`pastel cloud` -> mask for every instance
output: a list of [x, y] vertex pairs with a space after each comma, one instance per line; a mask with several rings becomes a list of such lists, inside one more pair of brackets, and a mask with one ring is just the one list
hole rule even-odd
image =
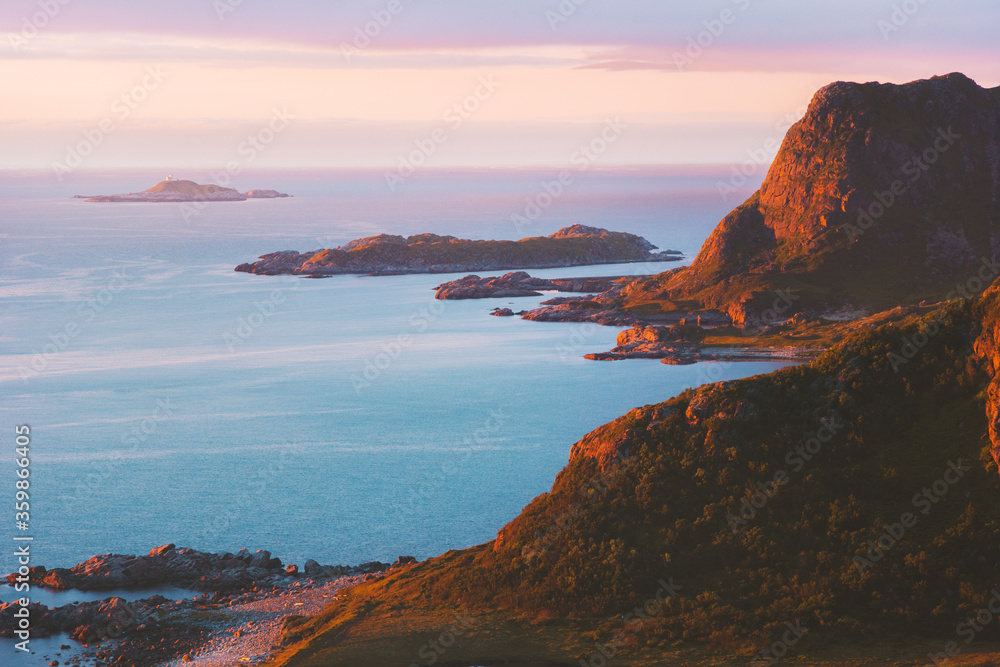
[[[904, 81], [961, 70], [989, 87], [1000, 83], [1000, 55], [994, 32], [1000, 13], [996, 0], [879, 0], [713, 0], [695, 3], [672, 0], [310, 0], [175, 0], [166, 4], [128, 0], [4, 0], [0, 10], [0, 96], [0, 141], [9, 149], [0, 166], [48, 165], [78, 135], [110, 115], [115, 101], [140, 84], [148, 67], [160, 67], [170, 75], [119, 123], [93, 164], [129, 164], [129, 146], [152, 146], [175, 162], [211, 165], [231, 151], [238, 134], [283, 107], [297, 116], [298, 147], [284, 162], [321, 164], [320, 149], [340, 160], [368, 165], [388, 164], [453, 105], [468, 96], [484, 76], [502, 84], [437, 159], [443, 164], [559, 163], [576, 142], [609, 117], [620, 117], [635, 128], [617, 160], [642, 162], [735, 159], [772, 135], [776, 121], [800, 111], [816, 89], [834, 80]], [[705, 146], [700, 151], [687, 137], [697, 137]]]

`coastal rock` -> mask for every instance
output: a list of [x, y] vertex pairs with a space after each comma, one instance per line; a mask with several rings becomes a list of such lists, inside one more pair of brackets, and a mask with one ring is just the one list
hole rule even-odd
[[[342, 274], [363, 274], [386, 275], [417, 273], [443, 273], [531, 268], [544, 268], [633, 262], [667, 262], [680, 260], [683, 256], [675, 251], [652, 252], [653, 246], [643, 238], [632, 234], [574, 225], [547, 237], [535, 237], [512, 241], [463, 240], [454, 237], [423, 234], [406, 237], [384, 234], [352, 241], [340, 247], [306, 252], [282, 251], [261, 256], [258, 261], [237, 266], [236, 271], [265, 275], [287, 274], [320, 277]], [[534, 289], [517, 287], [504, 296], [523, 296]], [[453, 298], [481, 298], [473, 295]]]
[[490, 314], [494, 316], [501, 317], [512, 317], [516, 314], [509, 308], [495, 308]]
[[628, 345], [632, 345], [664, 342], [670, 339], [670, 330], [665, 327], [648, 326], [650, 327], [636, 326], [631, 329], [621, 332], [617, 337], [617, 345], [620, 347]]
[[569, 458], [570, 462], [580, 457], [591, 457], [596, 460], [600, 469], [605, 472], [613, 468], [627, 464], [632, 447], [647, 433], [651, 424], [659, 424], [679, 413], [676, 409], [660, 405], [634, 409], [615, 420], [593, 431], [572, 446]]
[[263, 550], [258, 550], [251, 558], [249, 565], [251, 567], [255, 567], [267, 569], [269, 568], [271, 560], [271, 555], [269, 551]]
[[1000, 470], [1000, 281], [997, 281], [984, 293], [981, 306], [983, 321], [982, 331], [974, 343], [974, 351], [983, 364], [991, 380], [987, 389], [986, 412], [989, 438], [991, 443], [990, 452], [995, 462]]
[[559, 305], [540, 308], [528, 311], [522, 314], [522, 318], [526, 320], [545, 322], [590, 322], [605, 326], [634, 326], [640, 323], [638, 318], [628, 313], [608, 308], [596, 301], [588, 301], [580, 300], [567, 302]]
[[541, 296], [541, 291], [553, 291], [583, 293], [592, 292], [601, 292], [611, 289], [617, 281], [632, 279], [634, 277], [608, 277], [549, 279], [536, 278], [523, 271], [519, 271], [492, 278], [482, 278], [476, 275], [469, 275], [457, 280], [445, 283], [436, 287], [436, 298], [447, 300], [520, 297]]
[[149, 554], [150, 557], [160, 556], [164, 555], [173, 550], [176, 549], [176, 545], [172, 543], [152, 549]]
[[[75, 588], [78, 581], [76, 576], [72, 571], [62, 568], [55, 568], [45, 573], [43, 577], [39, 580], [39, 585], [57, 590], [65, 590]], [[8, 581], [13, 585], [12, 575], [8, 575]]]
[[702, 360], [706, 357], [698, 344], [704, 334], [704, 330], [697, 326], [679, 324], [671, 326], [647, 326], [637, 325], [618, 334], [616, 347], [609, 352], [585, 354], [585, 358], [596, 360], [659, 359], [674, 365], [689, 364]]
[[[33, 585], [59, 590], [106, 590], [120, 588], [124, 589], [169, 585], [197, 590], [218, 591], [238, 589], [283, 576], [289, 571], [265, 549], [252, 554], [245, 549], [236, 554], [215, 554], [202, 552], [169, 544], [154, 549], [146, 556], [107, 554], [94, 557], [69, 569], [59, 568], [48, 570], [40, 566], [31, 570]], [[376, 562], [363, 564], [357, 568], [342, 566], [322, 566], [312, 560], [307, 562], [307, 575], [313, 577], [341, 576], [362, 572], [384, 571], [389, 566]], [[18, 574], [14, 573], [6, 577], [9, 585], [15, 585]]]

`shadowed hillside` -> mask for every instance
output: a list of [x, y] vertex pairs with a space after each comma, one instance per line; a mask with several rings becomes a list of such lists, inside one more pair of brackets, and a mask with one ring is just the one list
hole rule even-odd
[[[365, 664], [361, 656], [387, 651], [384, 664], [406, 664], [404, 647], [416, 656], [419, 640], [456, 610], [481, 620], [446, 657], [457, 660], [512, 660], [514, 664], [573, 664], [614, 641], [622, 664], [694, 664], [706, 654], [749, 657], [780, 640], [789, 627], [808, 628], [794, 648], [821, 656], [874, 642], [918, 640], [932, 647], [956, 639], [956, 627], [988, 602], [999, 577], [1000, 484], [988, 434], [996, 414], [996, 361], [1000, 282], [981, 299], [956, 301], [925, 315], [853, 334], [812, 363], [764, 376], [701, 387], [661, 404], [637, 409], [588, 435], [576, 446], [550, 492], [538, 497], [489, 544], [435, 558], [355, 591], [313, 621], [289, 623], [289, 648], [277, 665]], [[638, 626], [622, 615], [658, 595], [663, 603]], [[999, 628], [987, 627], [973, 633], [986, 646]], [[664, 596], [663, 584], [680, 587]]]

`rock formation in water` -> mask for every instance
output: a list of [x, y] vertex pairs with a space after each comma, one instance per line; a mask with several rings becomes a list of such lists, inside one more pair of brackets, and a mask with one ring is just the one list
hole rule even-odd
[[263, 255], [258, 261], [237, 266], [236, 271], [267, 275], [289, 274], [319, 277], [341, 274], [379, 274], [442, 273], [533, 268], [564, 267], [613, 263], [668, 262], [683, 259], [677, 251], [652, 252], [657, 248], [646, 240], [636, 235], [574, 224], [547, 237], [535, 237], [512, 241], [469, 240], [431, 234], [423, 234], [407, 237], [383, 234], [353, 241], [337, 248], [306, 252], [286, 251]]

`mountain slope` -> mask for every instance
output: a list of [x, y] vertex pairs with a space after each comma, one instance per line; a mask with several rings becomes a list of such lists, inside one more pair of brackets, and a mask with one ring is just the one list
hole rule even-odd
[[[355, 591], [315, 620], [289, 624], [289, 646], [277, 665], [365, 664], [357, 657], [379, 647], [420, 645], [400, 628], [434, 626], [428, 620], [458, 609], [483, 623], [465, 632], [448, 660], [511, 660], [513, 664], [569, 663], [588, 658], [595, 643], [614, 647], [620, 664], [648, 664], [659, 655], [666, 664], [695, 664], [695, 659], [676, 657], [691, 645], [731, 657], [753, 655], [787, 635], [788, 627], [809, 628], [796, 649], [824, 654], [841, 648], [920, 636], [913, 646], [943, 646], [990, 598], [1000, 576], [1000, 484], [988, 434], [996, 432], [1000, 280], [982, 299], [952, 302], [927, 315], [853, 334], [810, 365], [692, 390], [662, 404], [637, 409], [586, 436], [577, 446], [550, 491], [537, 498], [489, 544], [435, 558]], [[637, 627], [622, 615], [655, 596], [665, 583], [682, 587]], [[982, 646], [1000, 636], [995, 623], [973, 633]]]
[[838, 82], [821, 89], [814, 97], [804, 117], [789, 130], [760, 190], [720, 222], [692, 265], [634, 284], [621, 305], [630, 308], [681, 303], [724, 310], [739, 324], [767, 306], [776, 291], [790, 289], [801, 298], [796, 308], [820, 311], [857, 307], [873, 312], [926, 299], [941, 300], [984, 270], [989, 284], [1000, 272], [991, 259], [1000, 247], [1000, 88], [984, 89], [960, 73], [902, 85]]

